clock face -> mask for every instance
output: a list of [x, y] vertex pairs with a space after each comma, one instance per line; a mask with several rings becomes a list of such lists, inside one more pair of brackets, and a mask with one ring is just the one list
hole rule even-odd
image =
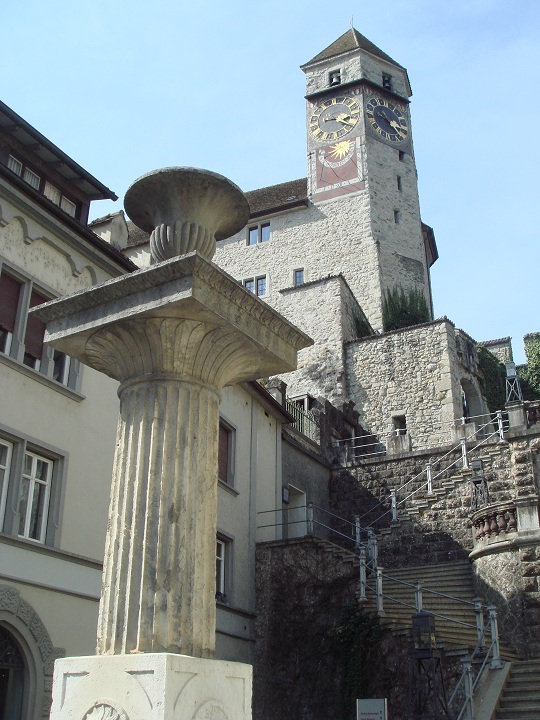
[[314, 110], [309, 119], [309, 130], [313, 137], [322, 142], [332, 141], [345, 136], [353, 130], [358, 122], [360, 114], [360, 105], [351, 97], [343, 95], [327, 99], [319, 103]]
[[384, 98], [372, 96], [367, 102], [366, 107], [366, 112], [367, 118], [371, 126], [380, 136], [389, 141], [396, 143], [402, 143], [408, 139], [409, 131], [407, 120], [399, 107]]

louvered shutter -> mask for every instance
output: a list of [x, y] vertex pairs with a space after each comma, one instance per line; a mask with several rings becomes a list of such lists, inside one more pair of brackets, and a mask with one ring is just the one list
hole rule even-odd
[[0, 277], [0, 327], [12, 333], [14, 332], [16, 317], [20, 294], [21, 284], [11, 277], [3, 273]]
[[[40, 360], [42, 356], [43, 345], [43, 341], [45, 330], [45, 324], [35, 316], [29, 315], [27, 322], [25, 341], [25, 353], [36, 359]], [[46, 298], [34, 291], [31, 293], [30, 308], [34, 307], [48, 301]]]
[[220, 423], [219, 428], [219, 437], [218, 460], [218, 478], [224, 482], [228, 482], [229, 449], [229, 439], [230, 431]]

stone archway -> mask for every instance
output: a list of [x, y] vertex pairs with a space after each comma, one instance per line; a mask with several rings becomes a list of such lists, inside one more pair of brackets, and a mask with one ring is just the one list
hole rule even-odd
[[[486, 408], [479, 390], [473, 383], [463, 377], [460, 384], [461, 384], [464, 418], [477, 418], [485, 414]], [[478, 424], [482, 424], [482, 420], [479, 423], [477, 419]]]
[[7, 636], [12, 637], [24, 663], [23, 673], [24, 695], [20, 718], [24, 720], [44, 719], [49, 717], [54, 661], [65, 654], [64, 650], [54, 647], [46, 628], [32, 606], [20, 596], [20, 592], [14, 587], [7, 585], [0, 585], [0, 624]]

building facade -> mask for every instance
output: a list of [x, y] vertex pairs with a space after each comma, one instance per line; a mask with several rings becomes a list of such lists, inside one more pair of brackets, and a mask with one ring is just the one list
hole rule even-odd
[[[120, 251], [87, 228], [89, 202], [116, 196], [9, 108], [0, 103], [0, 384], [2, 391], [0, 423], [0, 719], [25, 720], [48, 716], [54, 659], [61, 656], [92, 655], [95, 651], [102, 567], [118, 413], [117, 382], [44, 345], [44, 324], [28, 315], [29, 309], [57, 296], [71, 294], [138, 268]], [[223, 391], [220, 428], [219, 511], [216, 545], [217, 657], [250, 662], [253, 656], [255, 605], [254, 563], [257, 510], [281, 502], [281, 426], [293, 419], [259, 383], [249, 383]]]

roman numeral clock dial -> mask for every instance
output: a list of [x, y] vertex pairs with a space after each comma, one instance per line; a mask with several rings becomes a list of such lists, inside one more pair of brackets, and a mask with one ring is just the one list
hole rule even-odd
[[381, 97], [373, 96], [366, 102], [366, 115], [371, 128], [381, 137], [390, 142], [399, 144], [405, 142], [409, 136], [409, 129], [407, 121], [401, 109], [396, 105], [386, 99]]
[[351, 97], [343, 95], [327, 99], [319, 103], [314, 110], [309, 119], [309, 128], [311, 135], [319, 141], [324, 142], [336, 140], [348, 134], [354, 129], [358, 122], [360, 114], [360, 105]]

